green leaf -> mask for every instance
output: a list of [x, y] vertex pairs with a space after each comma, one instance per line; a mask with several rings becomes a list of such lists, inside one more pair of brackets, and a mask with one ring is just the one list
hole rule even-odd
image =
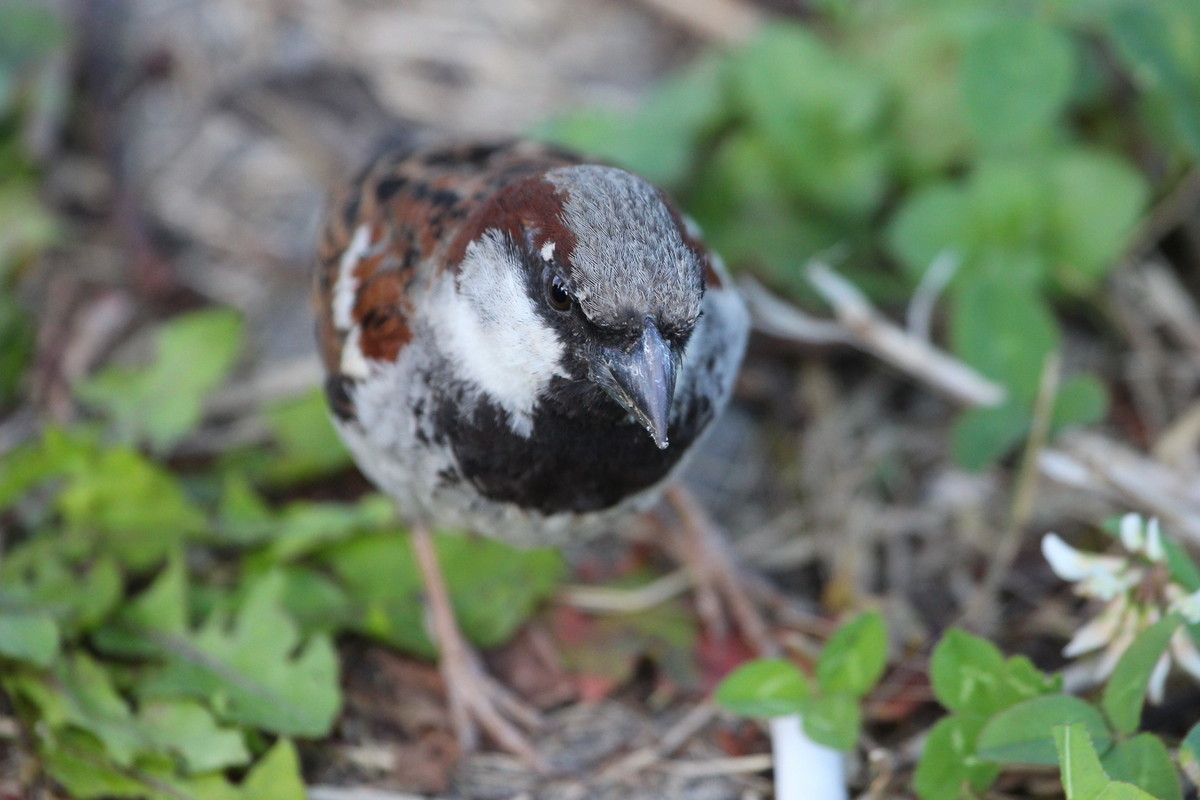
[[[555, 551], [543, 549], [521, 550], [490, 539], [453, 535], [436, 535], [435, 540], [440, 568], [446, 579], [459, 624], [466, 637], [478, 646], [491, 647], [506, 641], [542, 601], [551, 596], [563, 573], [562, 557]], [[422, 582], [407, 535], [393, 533], [371, 537], [360, 537], [330, 549], [325, 557], [345, 588], [352, 604], [358, 607], [356, 626], [364, 632], [421, 655], [432, 656], [436, 652], [425, 630]]]
[[17, 611], [0, 609], [0, 657], [10, 658], [42, 666], [49, 666], [59, 653], [59, 630], [53, 619], [47, 613], [35, 611]]
[[1012, 392], [1014, 402], [1031, 404], [1036, 397], [1045, 360], [1059, 345], [1059, 333], [1053, 316], [1043, 297], [1033, 288], [1018, 281], [1007, 280], [998, 274], [993, 276], [976, 276], [962, 283], [954, 296], [951, 321], [951, 338], [954, 351], [988, 377], [1001, 382]]
[[316, 389], [300, 398], [282, 401], [267, 410], [267, 420], [279, 450], [267, 463], [265, 477], [271, 484], [287, 484], [328, 474], [347, 467], [352, 461], [331, 422], [323, 390]]
[[748, 662], [740, 666], [724, 679], [717, 688], [714, 697], [717, 703], [726, 709], [739, 715], [766, 718], [798, 713], [804, 708], [810, 694], [808, 679], [795, 665], [785, 659], [767, 658]]
[[64, 39], [66, 31], [62, 23], [52, 10], [40, 3], [27, 0], [5, 0], [0, 6], [0, 71], [16, 71], [34, 59], [47, 53]]
[[964, 254], [968, 248], [968, 208], [966, 191], [960, 186], [946, 182], [934, 182], [923, 186], [908, 196], [890, 222], [886, 234], [889, 249], [911, 275], [919, 278], [941, 253], [949, 249]]
[[1160, 738], [1150, 733], [1143, 733], [1119, 743], [1102, 757], [1103, 769], [1114, 779], [1132, 784], [1161, 800], [1182, 800], [1182, 792], [1177, 771], [1168, 751]]
[[1006, 706], [1000, 686], [1004, 672], [1004, 659], [998, 648], [989, 642], [959, 629], [948, 630], [932, 652], [930, 667], [930, 678], [934, 693], [940, 703], [951, 711], [975, 712], [983, 714], [991, 714]]
[[1045, 173], [1052, 193], [1049, 215], [1049, 248], [1054, 264], [1054, 277], [1061, 287], [1077, 294], [1089, 292], [1118, 264], [1143, 213], [1149, 197], [1149, 189], [1144, 178], [1123, 160], [1110, 153], [1078, 147], [1065, 151], [1054, 159]]
[[944, 706], [953, 711], [969, 712], [989, 716], [1021, 701], [1054, 690], [1057, 682], [1039, 673], [1025, 657], [1013, 657], [1006, 661], [994, 644], [959, 629], [950, 629], [934, 649], [931, 660], [930, 675], [935, 696]]
[[955, 800], [985, 790], [1000, 773], [1000, 766], [980, 761], [975, 755], [975, 742], [986, 720], [984, 716], [955, 714], [938, 721], [928, 735], [914, 777], [914, 787], [922, 800]]
[[284, 735], [320, 736], [327, 732], [340, 706], [336, 657], [328, 637], [317, 634], [302, 643], [295, 623], [282, 609], [283, 576], [275, 571], [259, 579], [248, 591], [239, 610], [220, 610], [210, 615], [199, 631], [182, 636], [159, 636], [166, 664], [136, 686], [145, 699], [190, 698], [207, 701], [219, 719]]
[[174, 476], [132, 450], [122, 448], [102, 452], [80, 465], [59, 494], [56, 503], [73, 539], [89, 547], [100, 547], [122, 564], [136, 571], [148, 569], [156, 564], [188, 534], [202, 529], [205, 522], [203, 513], [188, 500]]
[[436, 539], [439, 562], [447, 579], [457, 615], [464, 632], [474, 642], [484, 647], [496, 646], [508, 640], [540, 604], [551, 597], [561, 580], [565, 570], [561, 554], [553, 549], [520, 550], [494, 540], [450, 535]]
[[107, 758], [102, 744], [92, 736], [82, 731], [65, 731], [57, 736], [53, 747], [47, 748], [40, 755], [47, 772], [68, 791], [70, 797], [79, 800], [90, 800], [94, 798], [144, 798], [149, 796], [149, 790], [143, 781], [137, 779], [120, 769]]
[[1053, 430], [1057, 432], [1071, 426], [1096, 423], [1102, 420], [1107, 410], [1108, 400], [1107, 390], [1102, 382], [1092, 375], [1078, 375], [1067, 381], [1061, 388], [1055, 400], [1051, 425]]
[[1080, 699], [1066, 695], [1046, 695], [1028, 699], [998, 713], [984, 726], [977, 742], [977, 755], [984, 760], [1010, 764], [1054, 765], [1058, 763], [1054, 733], [1055, 725], [1082, 723], [1092, 739], [1102, 751], [1107, 750], [1113, 740], [1102, 715], [1096, 708]]
[[246, 800], [306, 800], [307, 795], [301, 774], [299, 757], [293, 744], [289, 740], [281, 739], [253, 767], [241, 787], [240, 796]]
[[118, 434], [124, 441], [145, 440], [157, 451], [166, 452], [200, 422], [205, 397], [224, 380], [240, 352], [243, 327], [240, 319], [234, 310], [217, 308], [180, 315], [162, 326], [156, 336], [156, 359], [150, 366], [133, 370], [110, 367], [79, 386], [77, 392], [81, 399], [98, 407], [109, 415]]
[[1044, 138], [1060, 119], [1071, 88], [1075, 69], [1075, 56], [1071, 43], [1061, 32], [1034, 16], [1001, 17], [971, 37], [965, 49], [962, 70], [963, 102], [975, 136], [986, 147], [1003, 147], [1023, 144], [1035, 139]]
[[395, 526], [396, 516], [393, 502], [381, 494], [370, 494], [360, 498], [355, 504], [298, 502], [288, 505], [278, 519], [273, 521], [273, 535], [262, 559], [270, 564], [291, 562], [336, 542], [348, 540], [359, 534], [386, 530]]
[[188, 620], [187, 591], [187, 579], [182, 552], [176, 551], [171, 555], [166, 565], [150, 586], [123, 606], [113, 622], [97, 630], [94, 637], [95, 644], [101, 650], [115, 655], [141, 657], [158, 654], [162, 636], [181, 636], [186, 633]]
[[1132, 74], [1142, 89], [1151, 94], [1161, 94], [1166, 112], [1180, 142], [1195, 156], [1200, 154], [1200, 95], [1194, 73], [1190, 76], [1172, 41], [1172, 26], [1165, 7], [1137, 2], [1112, 4], [1108, 24], [1103, 27], [1104, 32], [1114, 39], [1119, 54], [1130, 66]]
[[1103, 696], [1103, 707], [1114, 727], [1120, 733], [1129, 734], [1135, 731], [1138, 726], [1149, 682], [1156, 664], [1168, 646], [1169, 640], [1182, 623], [1182, 618], [1177, 614], [1170, 614], [1140, 633], [1119, 660], [1105, 688]]
[[715, 58], [701, 58], [679, 74], [669, 77], [655, 89], [634, 115], [586, 111], [561, 118], [535, 134], [540, 138], [561, 142], [588, 154], [611, 160], [661, 185], [673, 185], [686, 178], [695, 154], [695, 144], [704, 133], [714, 127], [726, 112], [723, 96], [725, 61]]
[[1193, 783], [1197, 783], [1197, 778], [1200, 774], [1200, 722], [1197, 722], [1188, 732], [1180, 744], [1179, 755], [1180, 763]]
[[1055, 738], [1063, 780], [1063, 784], [1068, 800], [1154, 800], [1153, 796], [1130, 784], [1114, 782], [1104, 772], [1097, 754], [1090, 741], [1086, 727], [1081, 723], [1055, 727]]
[[818, 743], [838, 750], [847, 751], [853, 750], [857, 743], [861, 728], [861, 711], [859, 698], [847, 692], [831, 692], [810, 698], [805, 704], [802, 717], [804, 729], [808, 736]]
[[239, 730], [219, 726], [207, 709], [191, 701], [153, 701], [142, 705], [137, 720], [156, 750], [179, 756], [189, 773], [199, 773], [244, 764], [250, 760], [250, 754], [246, 747], [244, 734]]
[[126, 767], [131, 766], [138, 753], [147, 749], [148, 743], [144, 734], [137, 726], [127, 701], [117, 693], [109, 674], [100, 663], [81, 653], [75, 653], [71, 658], [56, 665], [54, 679], [66, 702], [66, 722], [92, 734], [102, 743], [106, 752], [115, 764]]
[[951, 449], [955, 462], [966, 470], [977, 471], [990, 466], [1013, 450], [1028, 433], [1031, 422], [1031, 411], [1022, 404], [1010, 400], [1001, 406], [989, 408], [972, 408], [962, 413], [954, 422], [951, 437]]
[[862, 615], [838, 630], [825, 646], [817, 665], [817, 678], [822, 692], [846, 692], [856, 697], [861, 697], [871, 690], [882, 675], [887, 665], [887, 630], [882, 616], [877, 611]]
[[882, 136], [886, 97], [882, 83], [875, 75], [835, 53], [810, 31], [798, 25], [780, 24], [763, 27], [755, 39], [734, 56], [730, 69], [731, 90], [750, 127], [768, 145], [784, 179], [795, 193], [836, 215], [867, 216], [881, 198], [885, 186], [887, 155]]

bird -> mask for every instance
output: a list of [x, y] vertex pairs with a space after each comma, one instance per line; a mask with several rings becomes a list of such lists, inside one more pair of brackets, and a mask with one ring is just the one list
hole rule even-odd
[[537, 715], [485, 672], [456, 625], [431, 538], [432, 528], [467, 530], [520, 547], [564, 546], [602, 532], [667, 497], [700, 544], [683, 548], [725, 595], [742, 627], [761, 639], [763, 626], [734, 576], [736, 568], [693, 499], [679, 488], [678, 476], [690, 453], [729, 401], [749, 335], [748, 312], [721, 260], [704, 242], [700, 230], [663, 191], [636, 174], [553, 145], [518, 139], [392, 143], [334, 192], [319, 234], [313, 293], [324, 387], [335, 426], [362, 472], [393, 501], [408, 525], [423, 578], [453, 724], [463, 747], [474, 747], [481, 727], [503, 747], [535, 763], [537, 756], [519, 726], [533, 726]]

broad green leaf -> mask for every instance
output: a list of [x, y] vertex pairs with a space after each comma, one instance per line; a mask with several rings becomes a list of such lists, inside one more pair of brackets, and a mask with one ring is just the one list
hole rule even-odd
[[996, 645], [958, 629], [950, 629], [934, 649], [931, 660], [930, 675], [935, 697], [950, 710], [990, 716], [1023, 700], [1055, 690], [1058, 682], [1041, 675], [1026, 658], [1018, 656], [1005, 660]]
[[189, 701], [153, 701], [143, 705], [138, 714], [139, 725], [156, 750], [179, 756], [189, 773], [198, 773], [245, 764], [250, 758], [243, 732], [218, 725], [208, 710], [196, 703]]
[[914, 776], [914, 787], [922, 800], [957, 800], [964, 796], [971, 796], [987, 788], [1001, 772], [998, 765], [980, 761], [975, 754], [975, 742], [986, 720], [984, 716], [955, 714], [937, 721], [927, 738]]
[[1092, 375], [1078, 375], [1067, 381], [1061, 388], [1055, 400], [1051, 425], [1054, 432], [1076, 425], [1097, 423], [1102, 420], [1107, 410], [1108, 400], [1107, 391], [1103, 383]]
[[835, 749], [846, 751], [853, 750], [857, 743], [861, 728], [861, 710], [859, 698], [847, 692], [831, 692], [812, 697], [805, 703], [802, 718], [804, 729], [808, 736], [816, 742]]
[[838, 630], [825, 646], [817, 665], [817, 678], [822, 692], [844, 692], [860, 697], [870, 691], [882, 675], [887, 663], [887, 632], [883, 617], [877, 612], [863, 614]]
[[272, 484], [287, 484], [322, 476], [344, 468], [351, 463], [350, 456], [332, 425], [324, 393], [318, 388], [302, 397], [280, 402], [267, 410], [267, 421], [279, 450], [264, 465], [265, 479]]
[[1041, 162], [1032, 158], [994, 157], [977, 163], [967, 182], [968, 206], [966, 238], [970, 248], [966, 262], [960, 272], [960, 281], [965, 282], [975, 276], [1029, 290], [1038, 288], [1045, 282], [1049, 266], [1045, 251], [1045, 239], [1049, 228], [1048, 217], [1052, 199]]
[[[542, 601], [550, 596], [561, 578], [563, 567], [561, 556], [552, 550], [519, 550], [494, 540], [456, 535], [437, 535], [435, 539], [440, 567], [445, 577], [458, 620], [464, 634], [477, 645], [490, 648], [507, 640]], [[345, 587], [352, 605], [357, 607], [356, 626], [363, 632], [420, 655], [431, 656], [436, 652], [425, 631], [424, 590], [408, 537], [400, 532], [370, 537], [360, 537], [330, 549], [325, 557]]]
[[1132, 784], [1161, 800], [1182, 800], [1182, 792], [1178, 775], [1174, 764], [1166, 747], [1158, 736], [1150, 733], [1143, 733], [1117, 744], [1108, 752], [1103, 755], [1102, 764], [1105, 771], [1114, 779]]
[[474, 642], [483, 647], [493, 647], [508, 640], [540, 604], [552, 596], [566, 570], [560, 552], [552, 549], [517, 549], [494, 540], [464, 536], [447, 535], [436, 538], [438, 559], [448, 583], [457, 616], [464, 633]]
[[1062, 33], [1037, 16], [1015, 16], [999, 18], [970, 38], [964, 54], [962, 72], [963, 102], [975, 136], [986, 147], [1009, 147], [1044, 138], [1060, 118], [1070, 91], [1075, 71], [1075, 55], [1070, 41]]
[[575, 113], [559, 119], [540, 132], [538, 137], [564, 143], [588, 154], [609, 159], [661, 185], [673, 185], [686, 178], [695, 154], [694, 147], [700, 136], [715, 125], [727, 111], [723, 96], [725, 62], [716, 58], [702, 58], [682, 72], [670, 77], [657, 87], [635, 114], [587, 111]]
[[1091, 743], [1086, 726], [1080, 722], [1075, 724], [1058, 726], [1054, 729], [1054, 735], [1064, 787], [1068, 800], [1089, 800], [1100, 797], [1108, 783], [1108, 777], [1104, 772], [1097, 754]]
[[40, 536], [31, 538], [5, 552], [0, 569], [0, 594], [12, 597], [14, 609], [38, 609], [50, 615], [58, 625], [65, 639], [90, 630], [107, 617], [120, 602], [123, 589], [122, 578], [113, 559], [105, 554], [79, 565], [59, 536]]
[[94, 638], [95, 644], [105, 652], [126, 656], [149, 656], [159, 653], [162, 637], [182, 636], [186, 633], [188, 620], [187, 589], [187, 578], [182, 551], [176, 551], [169, 557], [166, 565], [150, 586], [125, 604], [113, 622], [97, 631]]
[[1031, 411], [1024, 405], [1010, 400], [1001, 406], [990, 408], [972, 408], [962, 413], [954, 422], [951, 437], [951, 449], [955, 463], [967, 470], [981, 470], [989, 466], [1012, 451], [1028, 433], [1031, 422]]
[[234, 310], [217, 308], [188, 313], [165, 323], [156, 336], [156, 357], [151, 365], [138, 369], [108, 368], [78, 387], [77, 392], [82, 399], [106, 412], [112, 420], [115, 431], [124, 441], [145, 440], [157, 451], [166, 452], [200, 422], [204, 398], [224, 380], [239, 354], [242, 335], [242, 323]]
[[986, 376], [1002, 383], [1012, 392], [1014, 402], [1032, 403], [1037, 394], [1046, 357], [1059, 345], [1059, 334], [1054, 318], [1044, 299], [1032, 287], [997, 276], [979, 276], [962, 282], [954, 297], [950, 331], [954, 351]]
[[934, 693], [940, 703], [951, 711], [973, 712], [983, 714], [991, 714], [1009, 705], [1002, 689], [1004, 670], [1004, 659], [998, 648], [990, 642], [957, 629], [947, 631], [932, 653], [930, 668], [930, 677]]
[[1063, 784], [1068, 800], [1155, 800], [1153, 796], [1130, 784], [1112, 781], [1103, 770], [1100, 760], [1090, 740], [1086, 727], [1081, 723], [1056, 727], [1054, 732]]
[[149, 796], [150, 790], [145, 783], [129, 775], [110, 761], [101, 743], [93, 736], [82, 731], [64, 731], [56, 736], [53, 745], [40, 752], [42, 762], [50, 775], [66, 789], [70, 797], [79, 800], [88, 800], [104, 798], [144, 798]]
[[283, 605], [300, 626], [303, 633], [308, 634], [324, 631], [334, 633], [350, 625], [351, 617], [351, 603], [344, 590], [330, 577], [310, 568], [290, 565], [280, 568], [284, 578]]
[[1137, 729], [1151, 676], [1156, 664], [1166, 649], [1171, 637], [1183, 622], [1179, 614], [1170, 614], [1139, 634], [1119, 660], [1105, 688], [1103, 696], [1103, 707], [1113, 726], [1120, 733], [1129, 734]]
[[1195, 156], [1200, 154], [1200, 94], [1194, 72], [1190, 76], [1176, 53], [1172, 41], [1172, 26], [1165, 7], [1137, 2], [1113, 3], [1108, 24], [1102, 30], [1114, 39], [1120, 56], [1129, 64], [1133, 76], [1142, 89], [1152, 94], [1162, 94], [1165, 108], [1180, 142]]
[[254, 766], [242, 784], [240, 793], [242, 800], [306, 800], [307, 794], [301, 774], [299, 757], [293, 744], [289, 740], [281, 739]]
[[219, 720], [255, 727], [283, 735], [321, 736], [327, 732], [340, 706], [336, 657], [330, 640], [321, 634], [302, 642], [295, 622], [282, 610], [283, 576], [276, 572], [263, 576], [249, 589], [239, 610], [212, 613], [200, 630], [184, 636], [159, 636], [166, 664], [136, 686], [143, 699], [192, 698], [208, 702]]
[[0, 608], [0, 657], [19, 660], [42, 666], [49, 666], [59, 652], [59, 630], [53, 619], [45, 612], [33, 611], [9, 610]]
[[962, 187], [946, 182], [937, 182], [922, 187], [908, 197], [893, 217], [885, 234], [889, 249], [912, 276], [921, 276], [942, 252], [951, 250], [963, 255], [968, 249], [968, 216], [967, 195]]
[[167, 471], [130, 449], [120, 448], [99, 453], [72, 475], [55, 500], [73, 540], [91, 547], [99, 547], [124, 565], [136, 571], [148, 569], [156, 564], [187, 535], [204, 528], [204, 515], [184, 494], [176, 478]]
[[854, 217], [867, 215], [878, 202], [885, 187], [887, 157], [881, 132], [886, 107], [883, 86], [876, 76], [838, 55], [807, 29], [797, 25], [779, 24], [763, 27], [756, 38], [734, 57], [730, 71], [733, 100], [747, 117], [747, 125], [766, 142], [792, 192], [834, 214]]
[[126, 767], [131, 766], [137, 754], [148, 749], [150, 743], [136, 723], [128, 702], [117, 693], [109, 673], [100, 663], [81, 653], [75, 653], [70, 659], [59, 662], [54, 671], [55, 689], [61, 692], [66, 701], [67, 717], [66, 722], [96, 737], [114, 763]]
[[270, 563], [290, 562], [335, 542], [347, 540], [359, 534], [388, 529], [396, 524], [396, 514], [393, 502], [381, 494], [368, 494], [352, 504], [296, 502], [287, 506], [273, 524], [274, 534], [263, 558]]
[[1143, 176], [1117, 156], [1103, 151], [1072, 147], [1053, 160], [1045, 174], [1051, 188], [1052, 197], [1049, 214], [1049, 247], [1052, 255], [1055, 280], [1066, 290], [1079, 294], [1091, 291], [1118, 263], [1148, 202], [1149, 189]]
[[1113, 741], [1103, 717], [1095, 707], [1077, 698], [1066, 695], [1044, 695], [1023, 701], [996, 714], [983, 728], [977, 742], [977, 752], [980, 759], [1001, 763], [1018, 764], [1053, 765], [1058, 763], [1054, 733], [1055, 726], [1076, 723], [1082, 724], [1101, 751], [1106, 751]]
[[766, 718], [797, 713], [803, 709], [810, 694], [809, 681], [796, 666], [787, 660], [776, 658], [766, 658], [747, 662], [736, 669], [721, 682], [714, 695], [716, 702], [726, 709], [740, 715]]

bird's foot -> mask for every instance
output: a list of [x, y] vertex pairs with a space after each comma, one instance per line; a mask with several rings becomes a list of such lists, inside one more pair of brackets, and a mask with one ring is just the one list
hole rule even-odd
[[680, 484], [674, 484], [665, 493], [666, 501], [679, 517], [678, 525], [672, 526], [676, 555], [692, 575], [698, 612], [705, 627], [716, 639], [727, 636], [731, 628], [736, 628], [748, 644], [759, 654], [770, 655], [778, 649], [770, 634], [770, 630], [757, 605], [750, 597], [743, 574], [721, 533], [689, 490]]
[[544, 769], [542, 761], [520, 725], [532, 731], [541, 725], [540, 714], [486, 673], [476, 652], [466, 640], [457, 623], [429, 529], [424, 524], [413, 524], [412, 541], [427, 592], [433, 637], [440, 651], [439, 667], [445, 686], [452, 726], [463, 752], [471, 752], [478, 747], [480, 730], [489, 735], [501, 747], [517, 756], [536, 769]]
[[477, 749], [481, 730], [503, 749], [515, 755], [535, 769], [544, 770], [545, 766], [526, 733], [541, 728], [542, 720], [538, 711], [522, 700], [487, 673], [477, 654], [461, 637], [457, 646], [446, 647], [444, 641], [439, 666], [445, 686], [452, 724], [460, 746], [465, 753]]

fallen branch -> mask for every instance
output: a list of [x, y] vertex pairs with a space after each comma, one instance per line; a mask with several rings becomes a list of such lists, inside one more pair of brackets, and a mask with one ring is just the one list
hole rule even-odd
[[759, 284], [749, 280], [742, 281], [742, 289], [750, 307], [756, 329], [768, 335], [808, 345], [849, 344], [869, 352], [960, 403], [970, 406], [998, 406], [1004, 402], [1006, 394], [1004, 387], [982, 376], [975, 370], [916, 335], [903, 329], [881, 315], [858, 289], [827, 266], [818, 262], [808, 267], [805, 275], [817, 291], [832, 307], [837, 318], [836, 323], [815, 318], [771, 294]]

